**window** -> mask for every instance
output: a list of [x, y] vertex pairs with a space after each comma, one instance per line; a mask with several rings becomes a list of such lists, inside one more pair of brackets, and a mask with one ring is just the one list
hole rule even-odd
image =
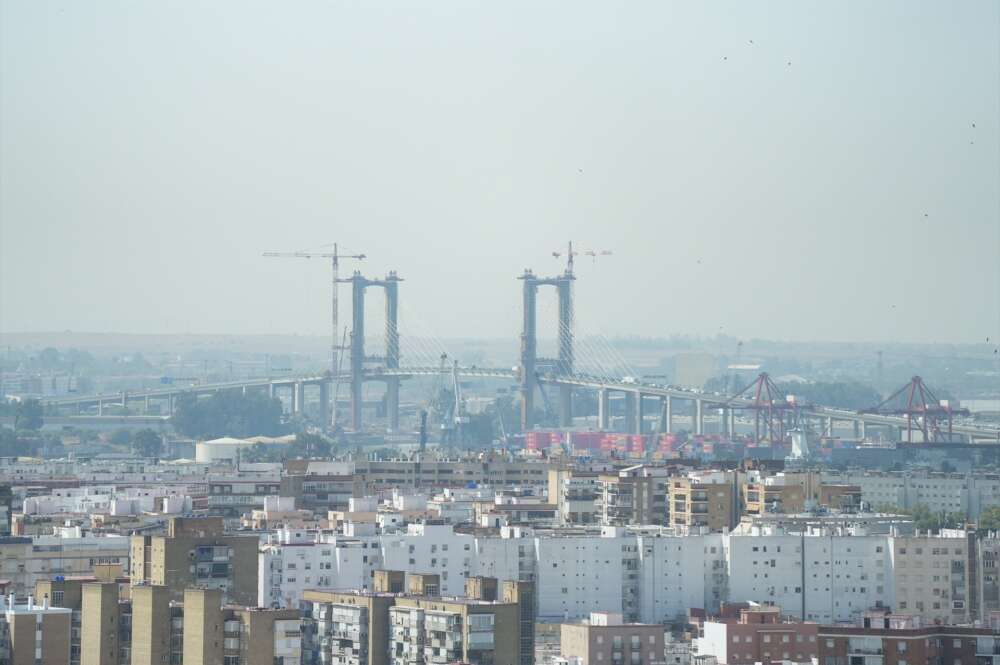
[[907, 643], [904, 641], [900, 641], [898, 642], [897, 643], [897, 648], [898, 652], [903, 653], [905, 653], [907, 649]]
[[962, 645], [962, 640], [960, 639], [954, 639], [953, 642], [953, 648], [958, 649], [960, 649]]

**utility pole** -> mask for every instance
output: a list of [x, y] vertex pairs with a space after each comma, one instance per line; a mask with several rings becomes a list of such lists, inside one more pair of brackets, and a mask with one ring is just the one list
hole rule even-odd
[[[330, 364], [331, 381], [337, 381], [339, 370], [339, 355], [340, 347], [338, 337], [338, 318], [339, 306], [338, 291], [339, 263], [340, 259], [353, 259], [362, 260], [366, 258], [365, 254], [339, 254], [338, 243], [333, 243], [333, 252], [283, 252], [267, 251], [262, 254], [266, 257], [297, 258], [327, 258], [331, 259], [332, 281], [331, 349]], [[336, 428], [338, 420], [337, 396], [333, 395], [330, 424], [332, 428]]]

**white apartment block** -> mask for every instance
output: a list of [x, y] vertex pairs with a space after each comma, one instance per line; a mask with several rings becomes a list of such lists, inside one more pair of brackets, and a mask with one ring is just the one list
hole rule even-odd
[[285, 532], [262, 547], [258, 604], [265, 607], [297, 607], [305, 589], [371, 590], [376, 569], [439, 574], [442, 596], [463, 596], [466, 577], [483, 576], [535, 582], [540, 620], [565, 621], [586, 618], [593, 610], [620, 613], [628, 620], [655, 623], [682, 618], [691, 607], [717, 611], [722, 601], [751, 601], [780, 607], [784, 614], [803, 620], [828, 623], [856, 621], [865, 611], [881, 606], [922, 616], [925, 621], [955, 623], [968, 621], [971, 578], [967, 539], [963, 531], [932, 535], [867, 534], [862, 528], [811, 528], [802, 533], [789, 533], [777, 526], [745, 527], [730, 533], [678, 534], [668, 528], [648, 527], [536, 530], [524, 527], [504, 528], [498, 536], [458, 533], [447, 524], [413, 524], [405, 532], [376, 534], [372, 525], [348, 525], [344, 535], [318, 537], [305, 532]]
[[1000, 474], [961, 474], [957, 473], [848, 471], [844, 472], [823, 472], [822, 483], [848, 484], [861, 486], [861, 499], [873, 507], [892, 506], [907, 510], [922, 506], [938, 511], [964, 514], [968, 520], [977, 520], [983, 509], [1000, 505]]

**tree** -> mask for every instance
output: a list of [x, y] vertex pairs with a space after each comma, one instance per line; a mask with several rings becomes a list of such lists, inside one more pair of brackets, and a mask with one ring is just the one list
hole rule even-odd
[[226, 391], [204, 398], [188, 393], [183, 394], [178, 398], [177, 409], [172, 419], [173, 426], [180, 432], [193, 438], [210, 439], [224, 436], [245, 437], [258, 435], [277, 436], [285, 433], [286, 428], [282, 423], [282, 406], [278, 399], [254, 393], [246, 394]]
[[31, 430], [36, 431], [42, 428], [43, 422], [43, 411], [41, 403], [36, 399], [27, 399], [19, 402], [15, 410], [15, 415], [14, 426], [15, 430]]
[[927, 506], [923, 504], [918, 505], [911, 509], [902, 509], [896, 506], [884, 504], [876, 507], [877, 512], [882, 512], [908, 516], [913, 519], [915, 528], [920, 530], [937, 532], [943, 529], [954, 529], [963, 528], [965, 524], [965, 516], [961, 513], [950, 513], [943, 511], [933, 511]]
[[127, 428], [119, 428], [111, 433], [108, 440], [111, 444], [119, 446], [125, 446], [130, 444], [133, 439], [133, 431]]
[[996, 506], [992, 506], [985, 509], [980, 513], [980, 517], [978, 523], [978, 529], [983, 532], [990, 531], [1000, 531], [1000, 507]]
[[803, 401], [810, 402], [830, 407], [857, 410], [874, 406], [881, 401], [881, 397], [875, 389], [868, 385], [852, 381], [850, 382], [827, 382], [779, 384], [778, 388], [787, 394], [794, 394]]
[[131, 440], [132, 449], [134, 454], [143, 457], [151, 457], [155, 458], [159, 457], [162, 451], [162, 437], [157, 433], [151, 429], [146, 428], [135, 433]]
[[292, 457], [314, 458], [319, 457], [329, 457], [332, 450], [331, 442], [323, 436], [317, 434], [303, 433], [298, 433], [295, 440], [289, 452]]
[[0, 456], [7, 457], [30, 456], [35, 456], [40, 448], [45, 444], [44, 440], [36, 434], [27, 434], [23, 431], [17, 432], [4, 428], [0, 428]]

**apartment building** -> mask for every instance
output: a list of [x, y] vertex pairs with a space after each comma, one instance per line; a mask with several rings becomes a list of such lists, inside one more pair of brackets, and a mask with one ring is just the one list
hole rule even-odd
[[543, 487], [547, 484], [549, 464], [544, 462], [518, 461], [486, 456], [481, 459], [444, 460], [423, 458], [412, 460], [354, 460], [354, 474], [364, 479], [367, 494], [380, 488], [399, 487], [463, 487], [471, 483], [497, 486], [528, 487]]
[[976, 591], [974, 595], [976, 602], [973, 606], [977, 618], [984, 619], [995, 613], [1000, 612], [1000, 561], [1000, 539], [996, 533], [992, 533], [976, 539], [975, 543], [970, 545], [974, 552], [971, 558], [972, 563], [970, 572]]
[[564, 525], [576, 525], [597, 524], [600, 520], [600, 513], [597, 503], [601, 492], [600, 473], [562, 468], [548, 470], [547, 494], [549, 503], [557, 506], [558, 523]]
[[[117, 587], [117, 594], [120, 601], [128, 598], [128, 577], [122, 575], [122, 565], [108, 565], [98, 567], [94, 576], [68, 578], [61, 576], [51, 579], [38, 581], [35, 586], [34, 597], [43, 603], [47, 603], [52, 606], [65, 608], [71, 611], [70, 665], [80, 665], [81, 657], [84, 589], [90, 584], [109, 583]], [[124, 614], [128, 614], [127, 608]]]
[[29, 537], [0, 537], [0, 578], [10, 580], [10, 590], [22, 597], [32, 593], [37, 582], [56, 576], [89, 576], [94, 574], [95, 568], [107, 564], [126, 565], [129, 555], [129, 538], [120, 536], [105, 536], [83, 535], [78, 529], [73, 529], [68, 537], [54, 535]]
[[189, 665], [300, 665], [302, 653], [301, 619], [298, 610], [271, 610], [223, 606], [223, 595], [219, 589], [187, 589], [184, 593], [183, 620], [183, 664]]
[[744, 513], [751, 516], [761, 515], [767, 512], [778, 513], [798, 513], [805, 510], [807, 501], [804, 488], [798, 484], [785, 484], [783, 475], [762, 478], [759, 482], [746, 482], [743, 487], [744, 507]]
[[969, 548], [975, 546], [963, 531], [946, 531], [940, 534], [926, 534], [891, 538], [896, 602], [894, 606], [898, 612], [917, 614], [930, 622], [943, 624], [962, 623], [970, 619], [970, 595], [973, 589], [970, 567]]
[[658, 665], [664, 663], [664, 628], [662, 624], [647, 624], [625, 623], [620, 613], [592, 612], [588, 621], [580, 623], [563, 623], [560, 627], [560, 657], [577, 665]]
[[922, 471], [885, 472], [853, 470], [844, 472], [828, 471], [822, 473], [823, 484], [853, 485], [860, 488], [862, 501], [873, 507], [890, 506], [905, 510], [912, 510], [920, 505], [934, 510], [961, 514], [971, 521], [977, 521], [985, 508], [1000, 506], [1000, 474], [984, 473], [942, 473]]
[[161, 665], [165, 663], [181, 663], [183, 658], [183, 608], [171, 605], [171, 592], [166, 586], [140, 585], [131, 587], [131, 665]]
[[52, 607], [46, 602], [39, 604], [29, 595], [25, 604], [16, 603], [14, 596], [9, 595], [0, 614], [0, 661], [14, 665], [66, 665], [70, 660], [71, 611], [65, 608]]
[[723, 472], [711, 472], [680, 478], [671, 478], [669, 485], [670, 524], [675, 527], [703, 527], [713, 531], [723, 531], [731, 529], [738, 523], [740, 515], [739, 504], [739, 495], [734, 474]]
[[679, 620], [693, 606], [715, 612], [723, 602], [748, 600], [781, 608], [783, 615], [814, 622], [852, 622], [874, 606], [919, 615], [926, 621], [955, 622], [984, 617], [999, 601], [996, 561], [1000, 546], [993, 538], [974, 539], [965, 532], [946, 532], [937, 535], [915, 534], [885, 525], [883, 515], [874, 521], [863, 515], [810, 516], [805, 521], [790, 515], [786, 523], [743, 523], [728, 533], [658, 526], [533, 528], [516, 526], [496, 530], [460, 529], [448, 524], [410, 524], [405, 531], [378, 534], [372, 524], [346, 525], [344, 534], [333, 535], [289, 530], [271, 537], [260, 553], [259, 606], [296, 608], [306, 589], [354, 589], [373, 592], [376, 570], [401, 570], [407, 583], [414, 574], [436, 574], [441, 595], [460, 596], [469, 577], [486, 577], [534, 583], [539, 618], [558, 622], [587, 618], [592, 610], [621, 613], [626, 621], [650, 623]]
[[844, 484], [823, 484], [820, 488], [820, 494], [819, 505], [832, 510], [851, 513], [862, 510], [862, 491], [860, 486]]
[[884, 665], [993, 665], [1000, 660], [995, 653], [997, 642], [990, 628], [926, 625], [914, 617], [905, 615], [871, 615], [864, 618], [862, 625], [821, 625], [818, 630], [818, 660], [821, 665], [845, 665], [877, 663]]
[[753, 606], [740, 609], [738, 616], [734, 618], [716, 618], [703, 622], [700, 637], [696, 639], [696, 651], [701, 656], [714, 656], [718, 662], [733, 665], [750, 665], [780, 661], [806, 662], [818, 656], [818, 624], [784, 619], [779, 608], [766, 606]]
[[81, 585], [80, 665], [117, 665], [131, 662], [131, 605], [120, 599], [119, 586], [116, 582], [92, 582]]
[[668, 506], [667, 498], [669, 486], [668, 470], [661, 467], [652, 467], [644, 465], [636, 465], [619, 470], [615, 473], [599, 474], [598, 481], [600, 492], [598, 503], [601, 524], [622, 526], [633, 524], [650, 524], [665, 525], [669, 523]]
[[265, 497], [279, 495], [281, 484], [278, 478], [241, 478], [237, 477], [212, 479], [208, 481], [208, 487], [207, 506], [211, 514], [233, 518], [237, 518], [250, 511], [263, 508]]
[[297, 506], [302, 509], [323, 513], [330, 510], [343, 511], [348, 509], [350, 499], [364, 496], [364, 477], [353, 473], [305, 473], [286, 474], [281, 478], [280, 493], [282, 497], [293, 497]]
[[530, 595], [521, 596], [523, 603], [464, 597], [440, 597], [435, 595], [434, 576], [416, 576], [411, 580], [415, 590], [427, 592], [422, 594], [399, 592], [402, 575], [380, 570], [378, 591], [369, 592], [305, 591], [303, 601], [304, 655], [308, 662], [325, 663], [349, 663], [353, 665], [415, 665], [456, 662], [489, 663], [496, 665], [522, 665], [525, 651], [511, 646], [522, 644], [522, 605], [531, 601]]
[[258, 551], [259, 539], [256, 534], [248, 536], [226, 535], [221, 518], [173, 518], [169, 519], [166, 536], [131, 536], [130, 572], [133, 585], [141, 583], [166, 586], [173, 590], [175, 600], [181, 600], [182, 589], [189, 587], [202, 587], [218, 589], [223, 592], [228, 602], [244, 605], [254, 605], [257, 599], [258, 577]]

